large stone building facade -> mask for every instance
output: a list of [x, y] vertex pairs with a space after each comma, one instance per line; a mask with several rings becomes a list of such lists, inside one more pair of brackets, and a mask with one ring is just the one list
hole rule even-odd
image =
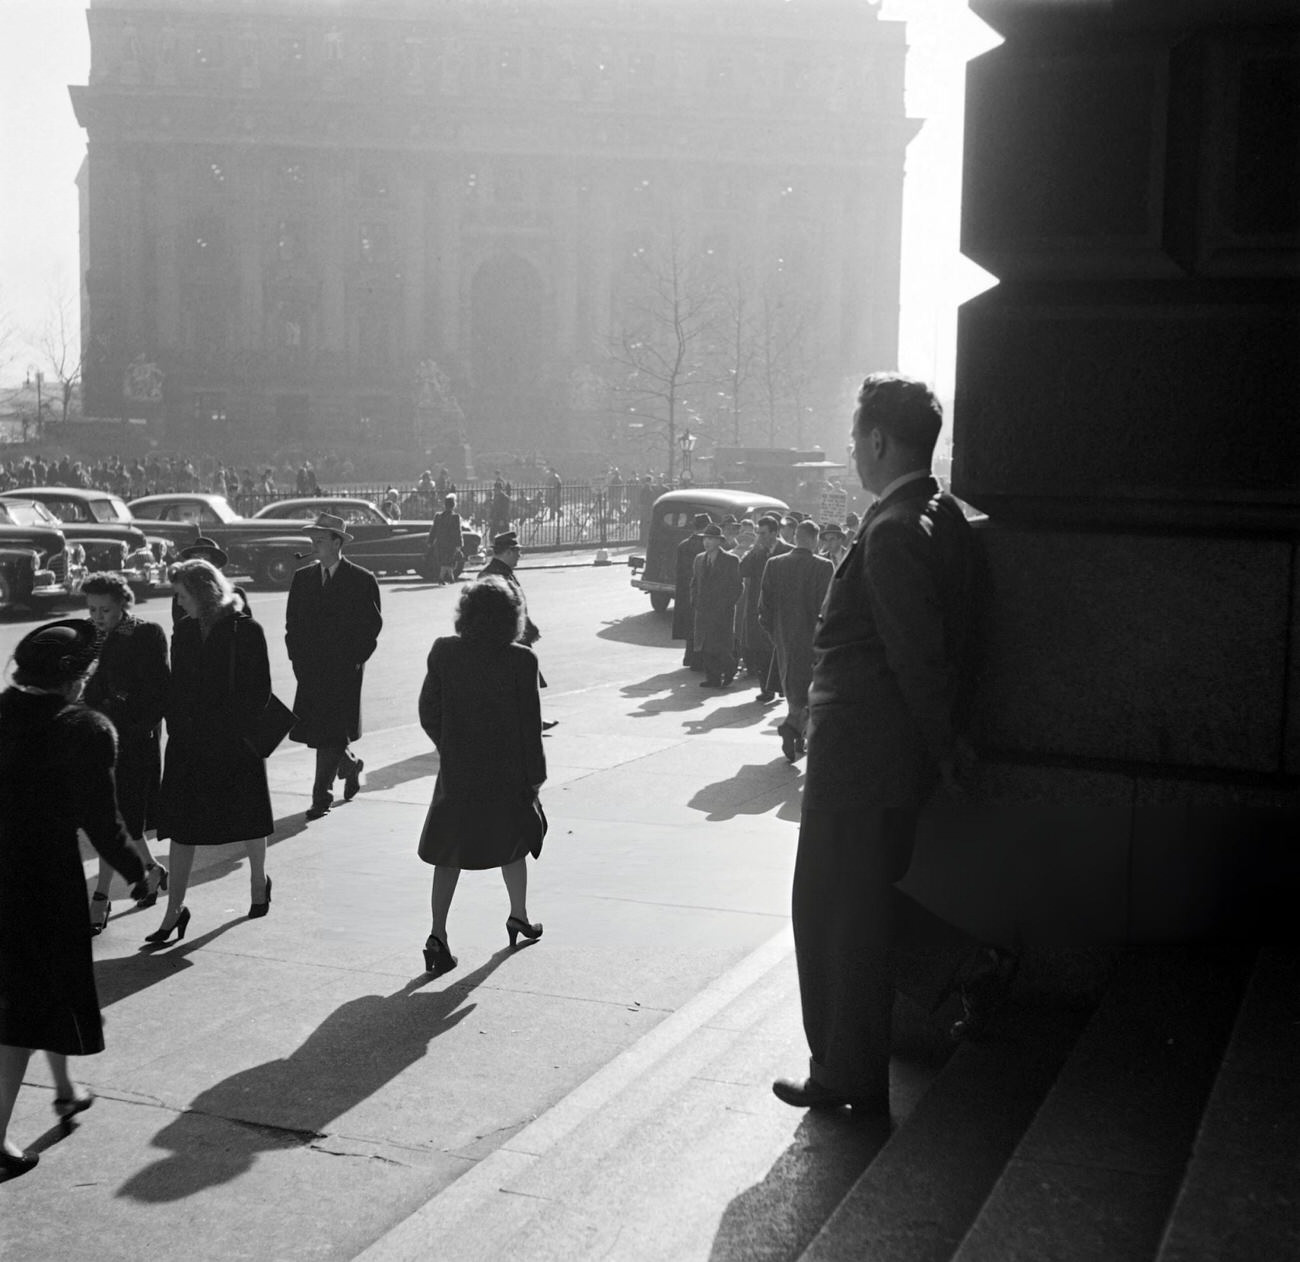
[[460, 426], [476, 449], [582, 450], [599, 439], [606, 349], [618, 335], [620, 278], [649, 235], [671, 219], [697, 249], [756, 279], [783, 273], [812, 314], [816, 373], [823, 381], [896, 362], [903, 157], [916, 126], [903, 110], [904, 31], [861, 0], [274, 0], [92, 0], [90, 82], [71, 91], [89, 145], [81, 183], [87, 408], [100, 415], [146, 414], [174, 438], [274, 444], [363, 441], [420, 447]]

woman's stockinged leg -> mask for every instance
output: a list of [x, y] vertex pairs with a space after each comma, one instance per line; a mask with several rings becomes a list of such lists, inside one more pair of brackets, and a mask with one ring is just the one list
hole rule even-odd
[[510, 900], [510, 914], [512, 918], [527, 922], [527, 873], [526, 858], [522, 858], [501, 868], [502, 875]]
[[253, 902], [265, 902], [265, 865], [267, 849], [267, 837], [244, 841], [245, 849], [249, 864], [251, 897]]
[[163, 924], [168, 927], [175, 922], [184, 903], [195, 855], [195, 847], [183, 844], [173, 839], [170, 844], [169, 857], [169, 871], [168, 904]]
[[21, 1150], [7, 1139], [7, 1129], [32, 1049], [0, 1044], [0, 1142], [5, 1152], [12, 1156], [21, 1156]]
[[443, 944], [447, 946], [447, 919], [451, 904], [460, 875], [461, 869], [454, 867], [435, 865], [431, 894], [431, 936], [437, 937]]

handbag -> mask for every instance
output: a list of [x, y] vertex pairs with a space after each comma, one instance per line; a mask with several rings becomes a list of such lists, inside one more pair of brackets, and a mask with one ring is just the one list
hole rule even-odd
[[[296, 723], [298, 716], [272, 692], [265, 706], [241, 737], [244, 745], [263, 760], [269, 758]], [[229, 692], [233, 697], [235, 677], [235, 638], [233, 628], [232, 633], [229, 679]]]

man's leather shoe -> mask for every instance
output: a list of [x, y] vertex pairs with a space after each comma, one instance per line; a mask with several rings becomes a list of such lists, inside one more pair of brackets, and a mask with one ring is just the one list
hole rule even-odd
[[360, 776], [364, 769], [364, 760], [356, 759], [351, 770], [344, 778], [343, 800], [346, 802], [354, 799], [360, 788]]
[[855, 1112], [876, 1115], [888, 1115], [888, 1098], [877, 1100], [850, 1097], [825, 1086], [810, 1078], [801, 1081], [781, 1078], [774, 1081], [772, 1087], [774, 1095], [783, 1102], [793, 1107], [820, 1110], [836, 1109], [848, 1106], [853, 1108]]
[[324, 802], [314, 802], [309, 808], [306, 813], [306, 819], [310, 821], [319, 819], [330, 813], [332, 806], [332, 800]]
[[802, 741], [801, 734], [788, 723], [784, 722], [776, 729], [781, 739], [783, 753], [789, 762], [794, 763], [801, 755], [801, 747]]

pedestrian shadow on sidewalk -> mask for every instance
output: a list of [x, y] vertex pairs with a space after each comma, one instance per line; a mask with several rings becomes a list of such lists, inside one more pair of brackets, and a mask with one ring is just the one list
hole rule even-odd
[[671, 624], [662, 616], [652, 610], [603, 623], [596, 635], [601, 639], [641, 646], [668, 647], [676, 642], [670, 639]]
[[620, 692], [626, 697], [645, 697], [636, 710], [629, 712], [630, 717], [649, 717], [659, 713], [699, 708], [710, 697], [716, 695], [716, 690], [700, 689], [698, 675], [683, 667], [654, 675], [641, 682], [622, 686]]
[[682, 725], [688, 735], [694, 735], [724, 727], [752, 727], [758, 725], [768, 718], [767, 709], [761, 706], [752, 697], [734, 705], [730, 705], [717, 708], [699, 717], [685, 720]]
[[149, 1204], [178, 1201], [211, 1187], [232, 1181], [251, 1169], [260, 1153], [308, 1146], [323, 1137], [329, 1124], [378, 1091], [425, 1055], [431, 1042], [463, 1021], [478, 1005], [463, 1001], [513, 953], [504, 947], [480, 967], [441, 991], [419, 993], [432, 979], [425, 973], [391, 995], [366, 995], [340, 1005], [291, 1055], [236, 1073], [201, 1093], [151, 1140], [169, 1154], [131, 1176], [115, 1195]]
[[[688, 802], [688, 808], [706, 813], [707, 821], [714, 822], [728, 820], [740, 815], [765, 815], [775, 809], [777, 819], [794, 823], [799, 821], [803, 779], [782, 757], [765, 764], [746, 764], [738, 768], [735, 776], [701, 787]], [[789, 782], [773, 784], [773, 778], [780, 773], [780, 768], [789, 768]], [[744, 793], [746, 786], [752, 786], [752, 792]]]
[[[188, 957], [247, 920], [246, 914], [222, 923], [206, 933], [193, 938], [187, 938], [164, 949], [149, 948], [141, 941], [139, 949], [128, 955], [94, 959], [94, 974], [101, 1007], [106, 1008], [156, 984], [168, 980], [192, 965]], [[141, 938], [145, 929], [155, 927], [155, 920], [140, 917]], [[112, 925], [120, 928], [115, 917]]]
[[810, 1111], [799, 1125], [793, 1141], [760, 1182], [734, 1197], [722, 1215], [709, 1256], [712, 1262], [773, 1262], [799, 1257], [890, 1137], [890, 1124], [887, 1118], [864, 1123], [851, 1121], [846, 1113], [820, 1114]]
[[385, 791], [414, 780], [436, 775], [439, 769], [438, 752], [431, 746], [427, 751], [366, 773], [364, 791]]

